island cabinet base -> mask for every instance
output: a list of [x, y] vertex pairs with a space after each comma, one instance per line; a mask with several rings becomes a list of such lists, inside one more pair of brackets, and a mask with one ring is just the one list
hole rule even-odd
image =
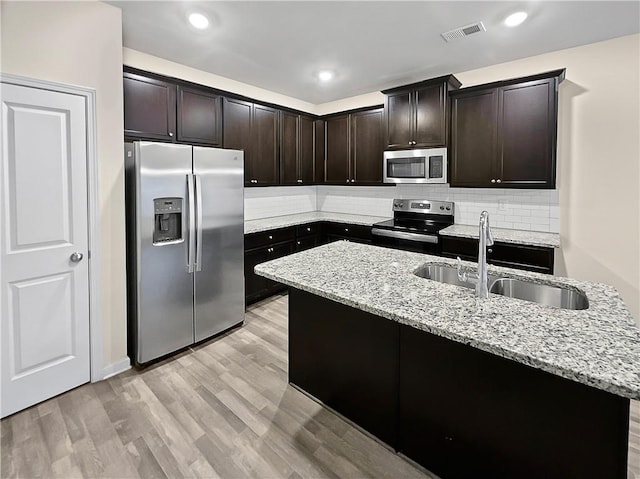
[[318, 399], [406, 456], [443, 478], [589, 478], [626, 479], [630, 400], [398, 323], [306, 292], [291, 288], [289, 299], [289, 381]]
[[629, 422], [629, 400], [432, 334], [402, 324], [400, 334], [400, 377], [398, 450], [443, 478], [591, 478], [626, 478]]
[[399, 324], [386, 320], [381, 320], [377, 316], [291, 288], [289, 296], [289, 381], [343, 415], [395, 449], [397, 425], [397, 417]]

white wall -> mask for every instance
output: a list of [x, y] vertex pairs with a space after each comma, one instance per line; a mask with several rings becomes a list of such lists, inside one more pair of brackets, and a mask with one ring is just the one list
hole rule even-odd
[[104, 367], [126, 360], [126, 321], [123, 136], [121, 11], [117, 8], [99, 2], [1, 2], [1, 72], [93, 88], [97, 91], [97, 144], [99, 167], [99, 196], [102, 260], [103, 311]]

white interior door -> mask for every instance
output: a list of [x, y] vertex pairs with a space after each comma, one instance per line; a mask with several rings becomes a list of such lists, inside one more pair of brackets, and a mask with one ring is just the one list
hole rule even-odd
[[0, 410], [3, 417], [89, 381], [90, 375], [87, 178], [86, 99], [82, 96], [2, 83], [2, 160], [0, 164], [0, 223], [2, 228], [0, 237], [1, 389]]

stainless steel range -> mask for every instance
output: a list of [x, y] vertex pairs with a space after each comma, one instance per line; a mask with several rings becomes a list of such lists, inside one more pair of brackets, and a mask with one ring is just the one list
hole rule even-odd
[[404, 250], [434, 254], [440, 254], [440, 238], [438, 232], [454, 223], [454, 203], [450, 202], [419, 199], [394, 199], [393, 204], [394, 218], [386, 221], [374, 224], [372, 230], [374, 244]]

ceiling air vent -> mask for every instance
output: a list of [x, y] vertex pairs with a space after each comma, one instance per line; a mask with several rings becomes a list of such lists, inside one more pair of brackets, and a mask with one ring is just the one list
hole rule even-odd
[[482, 22], [477, 22], [472, 24], [461, 27], [445, 32], [441, 34], [445, 41], [449, 42], [458, 39], [477, 33], [487, 31]]

